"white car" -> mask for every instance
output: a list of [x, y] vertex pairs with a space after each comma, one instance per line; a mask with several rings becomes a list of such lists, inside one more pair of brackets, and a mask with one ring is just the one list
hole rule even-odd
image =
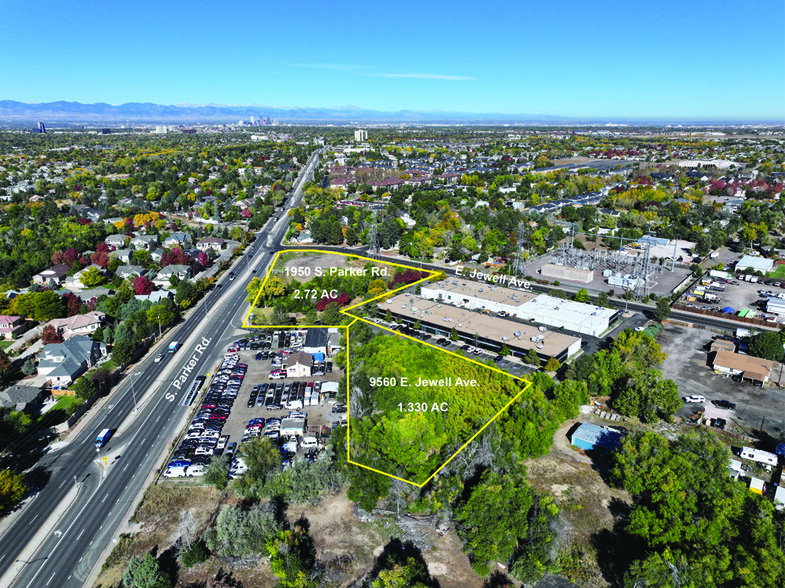
[[689, 395], [684, 397], [684, 401], [687, 403], [704, 403], [706, 400], [704, 396], [700, 395]]
[[160, 353], [155, 357], [154, 362], [156, 363], [160, 362], [163, 358], [165, 356], [161, 353]]
[[217, 444], [216, 449], [222, 450], [226, 447], [228, 440], [229, 436], [225, 435], [220, 437]]
[[318, 448], [318, 442], [316, 438], [311, 436], [312, 437], [304, 437], [301, 446], [304, 449]]
[[203, 476], [206, 472], [206, 466], [199, 464], [198, 465], [190, 466], [186, 469], [186, 475], [190, 477], [196, 477]]
[[175, 477], [185, 477], [187, 466], [178, 466], [176, 467], [170, 467], [164, 472], [163, 476], [168, 478]]

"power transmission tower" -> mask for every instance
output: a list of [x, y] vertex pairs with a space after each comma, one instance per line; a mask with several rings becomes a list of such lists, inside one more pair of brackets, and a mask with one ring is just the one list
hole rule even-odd
[[519, 277], [525, 277], [524, 243], [525, 237], [525, 229], [523, 223], [519, 223], [518, 228], [517, 249], [517, 253], [513, 268]]
[[369, 252], [374, 256], [379, 256], [380, 252], [380, 246], [378, 232], [378, 222], [375, 217], [373, 223], [371, 226], [369, 233]]

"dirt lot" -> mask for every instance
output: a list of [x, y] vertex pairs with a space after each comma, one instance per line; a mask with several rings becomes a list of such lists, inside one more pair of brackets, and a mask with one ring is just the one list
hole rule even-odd
[[[333, 570], [332, 578], [343, 578], [333, 585], [345, 586], [371, 570], [375, 560], [392, 537], [398, 536], [399, 530], [391, 519], [376, 519], [369, 522], [360, 522], [345, 492], [325, 497], [319, 505], [294, 505], [289, 507], [287, 515], [290, 522], [304, 516], [308, 521], [319, 561]], [[105, 587], [117, 585], [132, 555], [141, 556], [152, 549], [158, 555], [175, 555], [170, 549], [177, 539], [180, 512], [188, 508], [195, 516], [199, 535], [216, 515], [221, 505], [234, 503], [232, 497], [207, 488], [152, 486], [135, 518], [139, 523], [139, 531], [121, 539], [95, 585]], [[434, 532], [426, 533], [427, 540], [433, 546], [422, 553], [431, 574], [438, 579], [442, 588], [481, 588], [484, 580], [472, 571], [468, 559], [461, 551], [461, 544], [454, 529], [441, 536]], [[213, 557], [193, 569], [180, 571], [177, 586], [199, 586], [221, 574], [228, 575], [241, 586], [259, 588], [273, 586], [276, 581], [263, 558], [233, 564]]]
[[[746, 434], [764, 424], [763, 428], [776, 438], [785, 430], [785, 416], [782, 411], [781, 390], [770, 385], [762, 388], [736, 382], [732, 379], [716, 374], [707, 365], [707, 345], [715, 334], [711, 331], [668, 324], [663, 332], [657, 337], [657, 341], [668, 356], [660, 367], [664, 377], [678, 383], [680, 396], [693, 395], [703, 395], [707, 399], [705, 404], [686, 404], [676, 415], [686, 418], [697, 411], [704, 410], [706, 418], [721, 417], [729, 421], [731, 432]], [[719, 409], [713, 406], [710, 400], [726, 399], [737, 404], [736, 410], [731, 411]]]

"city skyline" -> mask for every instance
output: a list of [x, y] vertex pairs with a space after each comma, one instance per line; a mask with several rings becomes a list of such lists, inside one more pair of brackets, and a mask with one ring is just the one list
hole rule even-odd
[[[609, 1], [600, 9], [569, 1], [553, 6], [508, 6], [495, 1], [480, 9], [441, 1], [424, 6], [402, 1], [393, 10], [350, 1], [337, 8], [309, 2], [301, 3], [296, 13], [282, 6], [262, 6], [242, 1], [223, 11], [203, 2], [190, 3], [187, 8], [138, 1], [132, 6], [63, 2], [54, 6], [39, 0], [9, 7], [3, 23], [4, 91], [0, 98], [35, 103], [63, 100], [90, 103], [214, 104], [320, 108], [347, 107], [381, 111], [451, 112], [550, 115], [573, 118], [782, 121], [785, 117], [784, 6], [779, 2], [765, 0], [752, 8], [733, 3], [697, 1], [687, 5], [670, 1], [647, 7]], [[53, 33], [30, 38], [29, 24]]]

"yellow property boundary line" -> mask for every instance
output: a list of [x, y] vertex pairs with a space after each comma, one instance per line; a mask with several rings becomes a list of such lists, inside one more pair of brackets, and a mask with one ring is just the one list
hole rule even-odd
[[[366, 305], [374, 301], [390, 297], [396, 293], [432, 279], [441, 273], [430, 270], [424, 270], [414, 267], [352, 254], [314, 249], [290, 249], [277, 252], [273, 262], [263, 280], [251, 306], [243, 321], [242, 328], [277, 329], [337, 328], [346, 330], [347, 433], [347, 463], [360, 467], [421, 488], [429, 482], [481, 433], [516, 401], [531, 386], [531, 382], [475, 360], [441, 348], [401, 333], [351, 313], [349, 311]], [[364, 465], [351, 459], [350, 368], [351, 361], [350, 327], [360, 321], [393, 334], [413, 341], [418, 344], [427, 346], [439, 351], [521, 382], [526, 385], [513, 398], [459, 448], [421, 484]], [[280, 255], [288, 252], [301, 253], [325, 254], [366, 260], [375, 263], [429, 273], [426, 277], [340, 310], [340, 314], [353, 318], [352, 322], [347, 325], [250, 325], [248, 321], [262, 294], [265, 286], [278, 262]]]

